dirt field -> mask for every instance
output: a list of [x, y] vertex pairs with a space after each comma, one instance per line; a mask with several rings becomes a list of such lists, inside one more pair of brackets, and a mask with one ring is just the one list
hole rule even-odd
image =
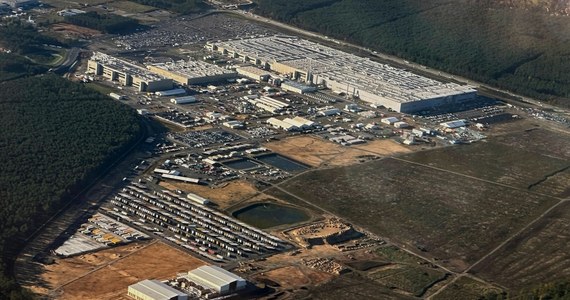
[[[74, 277], [78, 279], [65, 285], [57, 292], [59, 299], [116, 299], [125, 294], [128, 285], [144, 279], [164, 279], [174, 277], [180, 272], [185, 272], [205, 264], [203, 261], [162, 243], [155, 243], [143, 249], [110, 261], [100, 260], [96, 266], [101, 267], [93, 272], [93, 268], [81, 268], [82, 272], [75, 270], [73, 276], [69, 275], [65, 276], [65, 283], [70, 278]], [[72, 263], [62, 266], [59, 262], [50, 273], [67, 273]], [[113, 255], [107, 253], [104, 257], [110, 255], [108, 259]]]
[[51, 30], [65, 35], [65, 36], [77, 38], [84, 38], [86, 39], [99, 36], [101, 35], [101, 32], [93, 29], [78, 26], [70, 24], [64, 23], [59, 23], [51, 26]]
[[212, 187], [207, 186], [174, 182], [161, 182], [160, 185], [165, 188], [172, 190], [180, 189], [180, 190], [197, 194], [212, 201], [217, 205], [219, 209], [223, 210], [245, 199], [255, 196], [258, 192], [256, 188], [249, 182], [242, 180], [236, 180], [223, 185], [220, 187]]
[[263, 282], [263, 278], [267, 278], [279, 284], [282, 289], [297, 289], [306, 286], [315, 286], [336, 277], [334, 275], [313, 270], [305, 267], [295, 266], [288, 266], [269, 271], [255, 277], [256, 280]]
[[531, 228], [523, 232], [520, 237], [515, 239], [475, 268], [472, 273], [486, 279], [490, 278], [505, 286], [518, 290], [538, 282], [550, 282], [561, 278], [570, 277], [570, 254], [569, 250], [570, 240], [570, 203], [566, 202], [559, 206]]
[[418, 251], [420, 247], [426, 251], [424, 255], [440, 259], [446, 265], [455, 270], [461, 270], [495, 247], [506, 238], [535, 218], [558, 200], [552, 198], [537, 195], [524, 191], [508, 188], [447, 172], [403, 162], [390, 158], [353, 166], [308, 172], [281, 185], [290, 192], [380, 236], [385, 236]]
[[376, 156], [383, 156], [409, 152], [409, 149], [390, 140], [384, 140], [374, 141], [361, 145], [350, 147], [344, 147], [338, 144], [330, 142], [314, 136], [296, 136], [263, 145], [272, 150], [311, 166], [317, 167], [325, 164], [331, 166], [344, 166], [353, 164], [361, 161], [363, 157]]

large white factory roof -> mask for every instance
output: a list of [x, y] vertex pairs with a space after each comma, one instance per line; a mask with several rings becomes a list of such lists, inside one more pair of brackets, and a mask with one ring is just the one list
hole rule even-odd
[[219, 67], [213, 64], [208, 63], [200, 61], [190, 60], [180, 60], [180, 61], [152, 64], [152, 66], [165, 70], [169, 71], [188, 78], [192, 78], [212, 76], [236, 73], [235, 71], [230, 70]]
[[189, 272], [188, 273], [188, 277], [193, 281], [198, 284], [211, 289], [220, 290], [220, 287], [224, 286], [236, 281], [245, 281], [244, 279], [234, 274], [219, 267], [215, 266], [203, 266]]
[[153, 299], [163, 299], [168, 300], [177, 297], [184, 297], [188, 295], [169, 286], [168, 285], [157, 280], [144, 280], [128, 287], [134, 289], [148, 296]]
[[335, 81], [345, 86], [347, 90], [356, 88], [399, 103], [403, 103], [476, 92], [472, 87], [451, 83], [445, 83], [412, 73], [406, 70], [383, 64], [309, 41], [295, 37], [278, 35], [266, 37], [226, 41], [212, 44], [220, 50], [237, 53], [244, 56], [254, 57], [268, 64], [280, 63], [309, 73], [313, 83], [318, 84], [322, 81]]
[[96, 52], [92, 55], [91, 60], [95, 61], [107, 67], [115, 69], [122, 72], [128, 73], [144, 80], [151, 81], [157, 81], [165, 78], [157, 75], [142, 67], [130, 62], [100, 52]]

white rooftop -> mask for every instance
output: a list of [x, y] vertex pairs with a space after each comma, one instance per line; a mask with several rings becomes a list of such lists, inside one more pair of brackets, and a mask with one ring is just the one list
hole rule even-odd
[[234, 71], [222, 68], [216, 65], [200, 61], [194, 60], [181, 60], [179, 61], [162, 63], [152, 64], [152, 66], [175, 73], [188, 78], [195, 78], [211, 76], [215, 76], [225, 74], [230, 74], [235, 73]]
[[205, 287], [217, 290], [222, 286], [227, 285], [235, 281], [245, 281], [244, 279], [234, 274], [219, 267], [215, 266], [203, 266], [188, 272], [188, 276], [191, 280], [196, 282], [196, 283]]
[[313, 83], [318, 84], [318, 80], [332, 81], [363, 90], [397, 102], [402, 103], [475, 92], [472, 87], [451, 83], [445, 83], [412, 73], [406, 70], [379, 63], [371, 60], [292, 36], [275, 35], [266, 37], [236, 40], [214, 43], [218, 48], [250, 57], [254, 57], [268, 64], [280, 63], [311, 74]]
[[144, 280], [128, 287], [135, 289], [140, 292], [153, 298], [154, 299], [161, 299], [168, 300], [174, 297], [185, 296], [188, 295], [171, 287], [166, 284], [161, 282], [157, 280]]

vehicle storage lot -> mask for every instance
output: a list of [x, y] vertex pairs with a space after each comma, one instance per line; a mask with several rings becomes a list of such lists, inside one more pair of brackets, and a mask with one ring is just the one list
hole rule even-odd
[[455, 270], [463, 270], [486, 254], [558, 201], [556, 199], [463, 176], [457, 174], [404, 162], [391, 158], [359, 165], [309, 172], [286, 182], [282, 187], [291, 193], [340, 216], [377, 234], [406, 245], [419, 252], [418, 248], [424, 249], [426, 256], [437, 258], [445, 265]]

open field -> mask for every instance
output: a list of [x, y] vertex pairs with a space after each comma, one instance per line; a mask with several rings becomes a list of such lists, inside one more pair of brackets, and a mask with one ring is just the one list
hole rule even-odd
[[142, 248], [146, 244], [140, 243], [134, 243], [132, 244], [104, 250], [96, 252], [63, 259], [58, 259], [55, 264], [47, 265], [43, 265], [43, 272], [40, 277], [45, 284], [43, 287], [37, 286], [26, 286], [35, 293], [42, 295], [47, 294], [50, 288], [55, 288], [73, 280], [96, 268], [119, 258]]
[[386, 268], [367, 274], [368, 277], [389, 288], [399, 290], [406, 294], [410, 294], [418, 297], [423, 296], [426, 290], [435, 283], [445, 279], [446, 278], [446, 274], [440, 270], [426, 267], [407, 265], [401, 265], [391, 268]]
[[[146, 279], [163, 279], [175, 277], [178, 272], [185, 272], [205, 264], [204, 262], [179, 250], [162, 243], [155, 243], [147, 247], [128, 256], [114, 260], [109, 263], [98, 264], [101, 267], [93, 272], [89, 269], [83, 269], [83, 275], [77, 276], [77, 280], [63, 286], [58, 292], [58, 299], [116, 299], [125, 294], [128, 286], [138, 281]], [[58, 272], [57, 269], [52, 272]]]
[[129, 1], [117, 1], [109, 4], [108, 7], [112, 7], [112, 8], [124, 11], [128, 13], [144, 13], [149, 12], [156, 9], [155, 7], [144, 5], [137, 3]]
[[[547, 175], [556, 173], [570, 166], [570, 161], [549, 156], [546, 151], [536, 152], [527, 150], [532, 141], [522, 138], [516, 142], [522, 146], [505, 145], [498, 138], [493, 140], [480, 142], [475, 144], [455, 147], [447, 147], [429, 151], [423, 151], [405, 155], [402, 159], [411, 161], [495, 182], [524, 189], [536, 189], [535, 185], [543, 181]], [[561, 195], [561, 186], [552, 186], [551, 189], [540, 189], [545, 193], [555, 196]], [[570, 189], [570, 180], [565, 184]]]
[[416, 299], [414, 298], [396, 293], [381, 284], [374, 281], [359, 274], [353, 272], [348, 274], [342, 275], [320, 286], [317, 286], [309, 291], [310, 299], [376, 299], [382, 300], [395, 299]]
[[501, 143], [516, 148], [563, 159], [570, 160], [570, 135], [566, 133], [552, 131], [538, 128], [537, 129], [527, 130], [522, 132], [506, 135], [502, 135], [494, 139]]
[[539, 282], [549, 282], [570, 276], [570, 203], [566, 202], [557, 207], [532, 227], [522, 232], [520, 236], [513, 240], [500, 250], [478, 265], [471, 272], [485, 279], [491, 279], [505, 286], [517, 290]]
[[351, 148], [363, 150], [372, 153], [383, 156], [389, 156], [397, 154], [406, 153], [411, 152], [411, 150], [405, 146], [398, 143], [390, 139], [385, 140], [377, 140], [366, 142], [368, 143], [352, 146]]
[[461, 277], [455, 282], [447, 287], [440, 293], [433, 297], [434, 300], [454, 300], [458, 299], [467, 300], [477, 300], [481, 299], [481, 296], [490, 293], [498, 293], [501, 291], [496, 288], [492, 286], [488, 285], [467, 277]]
[[252, 197], [258, 193], [257, 189], [249, 182], [242, 180], [238, 180], [223, 184], [219, 187], [211, 187], [202, 185], [190, 184], [175, 182], [160, 182], [161, 186], [171, 190], [175, 190], [179, 189], [183, 191], [197, 194], [212, 201], [219, 206], [217, 207], [222, 210], [239, 202], [245, 199]]
[[357, 165], [309, 172], [284, 183], [282, 187], [291, 193], [323, 208], [377, 234], [391, 239], [416, 250], [421, 249], [425, 251], [424, 255], [442, 260], [441, 263], [455, 270], [463, 270], [524, 226], [558, 201], [552, 198], [538, 195], [521, 190], [513, 189], [439, 170], [403, 162], [389, 158], [383, 160]]
[[90, 38], [100, 36], [102, 35], [100, 31], [92, 29], [71, 24], [65, 23], [58, 23], [51, 26], [50, 29], [54, 32], [58, 33], [63, 34], [67, 37], [82, 38]]
[[302, 287], [316, 286], [335, 277], [334, 275], [327, 273], [314, 270], [301, 266], [287, 266], [272, 270], [267, 272], [263, 272], [263, 275], [258, 275], [253, 278], [257, 281], [264, 282], [265, 277], [270, 280], [279, 284], [281, 289], [298, 289]]
[[354, 164], [371, 157], [386, 156], [410, 152], [408, 148], [397, 143], [392, 140], [377, 140], [368, 142], [365, 144], [349, 147], [345, 147], [335, 143], [330, 142], [314, 136], [294, 136], [278, 141], [265, 144], [264, 146], [272, 150], [311, 166], [316, 167], [323, 165], [332, 166], [345, 166]]

